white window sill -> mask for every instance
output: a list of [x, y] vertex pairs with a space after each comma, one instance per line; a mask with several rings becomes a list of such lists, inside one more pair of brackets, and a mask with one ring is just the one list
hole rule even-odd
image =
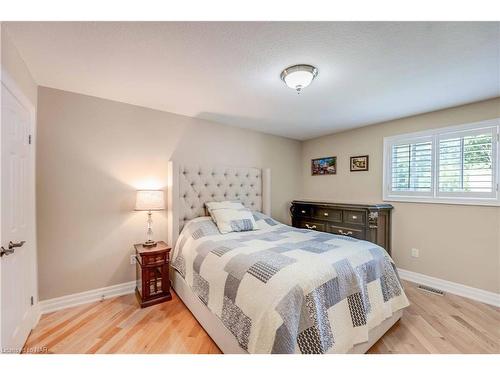
[[436, 198], [426, 197], [404, 196], [384, 196], [382, 201], [389, 202], [398, 202], [419, 203], [438, 204], [461, 205], [487, 206], [500, 207], [500, 200], [491, 198], [475, 198], [471, 199], [461, 198]]

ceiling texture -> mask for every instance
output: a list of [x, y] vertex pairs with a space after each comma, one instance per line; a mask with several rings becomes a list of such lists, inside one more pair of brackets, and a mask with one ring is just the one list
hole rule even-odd
[[[39, 85], [85, 94], [302, 140], [371, 124], [500, 96], [500, 23], [496, 22], [75, 22], [6, 22], [7, 31]], [[311, 64], [320, 69], [317, 78], [299, 95], [280, 81], [281, 70], [298, 63]]]

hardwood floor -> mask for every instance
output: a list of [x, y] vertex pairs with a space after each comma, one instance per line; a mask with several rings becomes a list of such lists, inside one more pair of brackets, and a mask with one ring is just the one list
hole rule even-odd
[[[134, 295], [129, 295], [59, 311], [44, 315], [29, 337], [24, 348], [46, 348], [48, 353], [198, 353], [214, 354], [221, 353], [219, 349], [176, 295], [174, 292], [172, 301], [144, 309], [139, 308]], [[500, 309], [450, 294], [441, 297], [417, 290], [414, 284], [405, 282], [405, 290], [412, 304], [405, 311], [401, 320], [394, 326], [370, 349], [368, 353], [500, 353]]]
[[410, 301], [410, 305], [404, 312], [402, 319], [387, 332], [369, 351], [369, 353], [444, 353], [448, 354], [469, 353], [500, 353], [500, 309], [492, 306], [447, 293], [443, 297], [418, 290], [415, 284], [403, 281], [406, 293]]

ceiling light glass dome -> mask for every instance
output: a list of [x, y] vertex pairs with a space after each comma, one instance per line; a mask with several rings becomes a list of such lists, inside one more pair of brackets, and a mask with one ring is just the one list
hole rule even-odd
[[282, 71], [280, 77], [285, 83], [289, 87], [297, 91], [297, 93], [300, 93], [302, 89], [310, 85], [313, 80], [318, 74], [318, 69], [312, 65], [300, 64], [298, 65], [290, 66]]

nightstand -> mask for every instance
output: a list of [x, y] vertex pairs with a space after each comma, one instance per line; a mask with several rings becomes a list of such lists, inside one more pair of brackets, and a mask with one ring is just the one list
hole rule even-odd
[[142, 244], [138, 244], [134, 245], [136, 253], [136, 295], [141, 307], [146, 307], [166, 301], [171, 300], [169, 273], [169, 255], [171, 248], [164, 241], [159, 241], [156, 245], [147, 247]]

